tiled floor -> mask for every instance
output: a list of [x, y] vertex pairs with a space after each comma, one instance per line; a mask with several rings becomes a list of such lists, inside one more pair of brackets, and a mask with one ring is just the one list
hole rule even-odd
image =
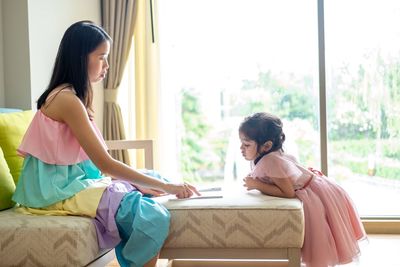
[[[358, 262], [350, 263], [352, 264], [343, 265], [343, 267], [400, 267], [400, 235], [371, 235], [368, 237], [368, 241], [363, 241], [361, 244], [361, 256]], [[169, 264], [164, 260], [160, 260], [158, 267], [165, 267]], [[116, 260], [115, 260], [106, 267], [119, 267], [119, 266]], [[184, 266], [189, 267], [194, 265], [187, 262], [187, 264], [179, 264], [179, 266]], [[218, 266], [227, 266], [226, 264], [222, 265], [218, 264]], [[200, 265], [206, 267], [212, 267], [205, 265]]]

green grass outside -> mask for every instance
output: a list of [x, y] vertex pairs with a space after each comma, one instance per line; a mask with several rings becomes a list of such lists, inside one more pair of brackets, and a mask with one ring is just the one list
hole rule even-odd
[[[368, 158], [370, 154], [375, 154], [376, 147], [377, 143], [376, 140], [346, 140], [344, 141], [336, 141], [330, 142], [330, 155], [335, 154], [338, 158], [333, 160], [340, 166], [348, 168], [354, 173], [362, 174], [364, 175], [368, 174]], [[381, 143], [382, 151], [381, 151], [383, 160], [375, 166], [376, 171], [375, 176], [383, 177], [383, 178], [400, 180], [400, 146], [399, 141], [395, 142], [392, 140], [382, 140]], [[385, 165], [385, 159], [393, 163], [394, 162], [399, 163], [393, 166], [393, 164]]]

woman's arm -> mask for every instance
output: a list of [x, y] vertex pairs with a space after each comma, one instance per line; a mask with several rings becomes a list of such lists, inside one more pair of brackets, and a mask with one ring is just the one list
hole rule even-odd
[[243, 179], [244, 183], [244, 185], [247, 189], [248, 190], [256, 189], [265, 194], [268, 195], [287, 198], [294, 198], [295, 196], [295, 192], [292, 183], [289, 178], [272, 178], [272, 180], [274, 184], [269, 184], [261, 181], [252, 177], [248, 176]]
[[189, 197], [194, 193], [198, 191], [191, 185], [165, 183], [165, 182], [143, 174], [138, 172], [132, 168], [125, 164], [112, 158], [102, 144], [102, 142], [96, 134], [90, 121], [85, 107], [76, 95], [72, 92], [66, 91], [58, 94], [53, 100], [48, 107], [42, 110], [46, 115], [55, 120], [66, 123], [70, 128], [76, 138], [86, 153], [96, 166], [104, 173], [106, 173], [113, 177], [125, 180], [137, 185], [149, 188], [160, 190], [164, 192], [175, 194], [178, 198]]

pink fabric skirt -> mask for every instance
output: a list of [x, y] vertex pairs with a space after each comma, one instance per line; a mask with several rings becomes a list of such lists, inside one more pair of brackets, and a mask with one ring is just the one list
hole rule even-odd
[[302, 249], [302, 261], [309, 267], [326, 267], [349, 263], [358, 257], [360, 253], [358, 241], [367, 237], [359, 216], [353, 203], [348, 194], [335, 182], [324, 176], [314, 175], [310, 183], [304, 188], [296, 191], [296, 195], [303, 203], [305, 219], [305, 234], [304, 243]]

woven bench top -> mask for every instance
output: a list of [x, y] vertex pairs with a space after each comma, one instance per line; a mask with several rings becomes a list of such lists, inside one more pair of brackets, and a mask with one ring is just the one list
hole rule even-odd
[[197, 199], [191, 199], [175, 201], [169, 199], [174, 197], [169, 196], [156, 199], [169, 209], [171, 216], [170, 234], [164, 248], [281, 248], [290, 247], [299, 248], [303, 245], [304, 229], [304, 217], [301, 200], [295, 199], [278, 198], [264, 195], [256, 191], [247, 191], [241, 188], [222, 192], [223, 198]]

